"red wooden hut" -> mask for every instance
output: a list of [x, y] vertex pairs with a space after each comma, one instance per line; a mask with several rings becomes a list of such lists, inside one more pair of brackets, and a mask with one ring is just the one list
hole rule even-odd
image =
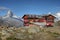
[[41, 22], [39, 23], [45, 22], [46, 23], [45, 26], [53, 26], [54, 22], [54, 20], [56, 17], [50, 14], [46, 15], [34, 15], [26, 14], [22, 17], [24, 20], [24, 26], [28, 26], [32, 23], [30, 22]]

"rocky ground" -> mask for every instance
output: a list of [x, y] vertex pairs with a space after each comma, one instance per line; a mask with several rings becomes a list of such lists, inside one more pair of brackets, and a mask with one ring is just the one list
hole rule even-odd
[[47, 27], [49, 28], [45, 27], [47, 28], [34, 27], [22, 27], [18, 28], [12, 27], [9, 28], [4, 27], [0, 28], [0, 40], [60, 40], [60, 27]]

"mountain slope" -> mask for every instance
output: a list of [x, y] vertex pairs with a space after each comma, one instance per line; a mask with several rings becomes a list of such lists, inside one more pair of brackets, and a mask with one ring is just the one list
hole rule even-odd
[[2, 19], [4, 25], [13, 26], [14, 26], [18, 27], [23, 26], [23, 22], [20, 18], [16, 16], [9, 10], [7, 14], [8, 15], [6, 15], [1, 18], [0, 19]]

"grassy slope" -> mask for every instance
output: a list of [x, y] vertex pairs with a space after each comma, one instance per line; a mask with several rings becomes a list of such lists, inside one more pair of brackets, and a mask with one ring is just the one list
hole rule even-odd
[[[5, 28], [5, 29], [1, 29], [1, 30], [4, 30], [4, 31], [0, 31], [1, 35], [0, 35], [0, 39], [1, 39], [1, 37], [5, 37], [6, 38], [6, 40], [60, 40], [60, 27], [49, 27], [49, 28], [29, 27], [29, 28], [24, 28], [24, 27], [23, 28], [17, 28], [15, 29], [14, 28], [13, 29], [12, 28], [10, 29], [8, 28], [8, 29]], [[5, 31], [6, 34], [3, 34], [4, 32]], [[7, 34], [9, 34], [7, 35]], [[10, 35], [8, 36], [8, 35]], [[9, 30], [9, 31], [8, 30]]]

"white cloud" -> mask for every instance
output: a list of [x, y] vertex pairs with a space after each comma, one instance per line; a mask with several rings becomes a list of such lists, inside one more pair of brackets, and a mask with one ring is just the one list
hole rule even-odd
[[56, 17], [60, 17], [60, 12], [58, 12], [57, 14], [56, 12]]
[[4, 7], [0, 7], [0, 10], [9, 10], [9, 8]]
[[56, 18], [58, 18], [59, 21], [60, 19], [60, 12], [59, 12], [55, 14]]
[[60, 17], [60, 13], [57, 13], [56, 16], [59, 17]]

